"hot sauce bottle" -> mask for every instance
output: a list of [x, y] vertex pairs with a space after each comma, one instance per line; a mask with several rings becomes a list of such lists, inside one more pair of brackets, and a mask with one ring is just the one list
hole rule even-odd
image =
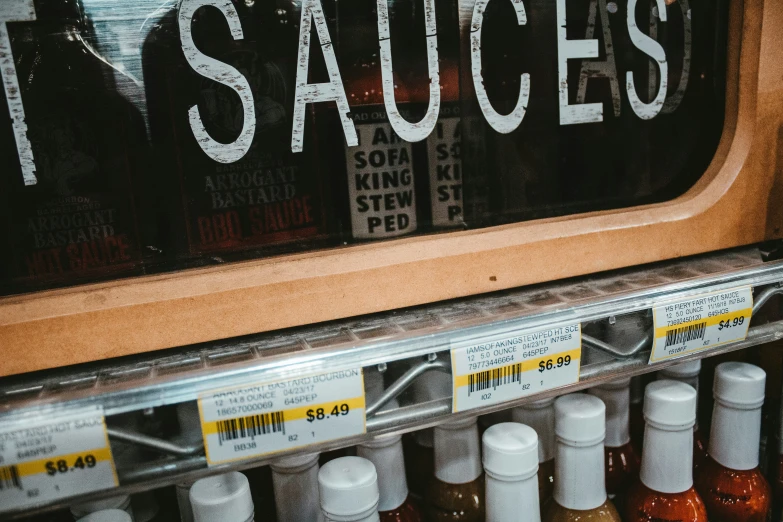
[[606, 482], [607, 493], [616, 505], [622, 506], [627, 488], [637, 480], [641, 461], [631, 442], [629, 427], [630, 379], [622, 379], [590, 388], [589, 393], [596, 396], [602, 400], [606, 407], [606, 436], [604, 444], [605, 448]]
[[556, 467], [553, 497], [544, 510], [543, 522], [566, 522], [591, 521], [620, 522], [620, 517], [612, 502], [608, 499], [605, 484], [604, 450], [603, 445], [605, 433], [605, 406], [597, 397], [579, 393], [559, 397], [555, 402], [555, 431], [556, 435], [555, 460]]
[[698, 470], [695, 486], [705, 505], [711, 522], [762, 522], [768, 520], [772, 495], [770, 486], [759, 469], [759, 444], [761, 428], [761, 411], [764, 400], [766, 374], [761, 368], [744, 362], [723, 362], [716, 367], [713, 389], [714, 404], [710, 436], [709, 456]]
[[[309, 111], [306, 116], [303, 152], [294, 154], [291, 149], [298, 32], [289, 19], [297, 17], [290, 4], [273, 0], [231, 1], [232, 17], [209, 5], [197, 9], [188, 20], [178, 19], [182, 6], [163, 18], [149, 36], [144, 46], [144, 71], [152, 137], [156, 147], [156, 171], [150, 185], [157, 194], [158, 241], [181, 263], [188, 258], [230, 259], [258, 249], [268, 253], [294, 248], [292, 243], [321, 242], [327, 232], [321, 174]], [[187, 60], [196, 50], [212, 60], [239, 73], [249, 89], [221, 83], [201, 74], [208, 71], [206, 65], [195, 68]], [[252, 137], [244, 154], [227, 154], [246, 133], [245, 114], [248, 110], [256, 117]], [[208, 153], [202, 145], [210, 140], [232, 146]], [[195, 51], [184, 52], [183, 33], [189, 34]], [[242, 38], [235, 38], [231, 30], [241, 26]]]
[[693, 426], [695, 422], [697, 394], [693, 387], [677, 381], [659, 380], [649, 384], [645, 389], [644, 410], [646, 424], [639, 482], [632, 486], [627, 497], [624, 521], [631, 522], [662, 520], [684, 522], [707, 522], [707, 514], [704, 504], [693, 486]]
[[392, 435], [390, 436], [381, 436], [357, 446], [357, 455], [370, 461], [375, 467], [378, 478], [378, 485], [380, 493], [378, 509], [381, 522], [422, 522], [424, 519], [417, 502], [409, 495], [406, 478], [403, 452], [402, 439], [400, 435]]
[[486, 522], [540, 522], [539, 490], [536, 475], [538, 467], [537, 433], [530, 427], [522, 424], [507, 422], [493, 425], [486, 430], [482, 438], [483, 448], [482, 457], [486, 478]]
[[378, 511], [379, 495], [378, 479], [374, 465], [369, 461], [360, 457], [348, 456], [331, 460], [320, 469], [318, 476], [321, 508], [325, 521], [344, 522], [380, 522]]
[[[384, 103], [377, 21], [378, 17], [376, 3], [357, 0], [345, 0], [337, 3], [338, 60], [340, 64], [344, 86], [359, 142], [358, 146], [345, 148], [345, 168], [347, 179], [349, 222], [344, 225], [353, 239], [379, 239], [409, 234], [418, 230], [417, 201], [413, 152], [413, 145], [396, 134], [389, 120]], [[395, 100], [402, 116], [413, 122], [408, 78], [397, 73], [411, 68], [410, 62], [414, 57], [410, 46], [419, 40], [417, 31], [423, 11], [414, 8], [412, 0], [400, 0], [388, 4], [393, 60]], [[426, 61], [425, 54], [416, 52], [415, 56]]]
[[322, 520], [318, 490], [319, 454], [302, 454], [278, 459], [270, 465], [272, 472], [272, 482], [274, 491], [277, 522], [290, 522], [309, 521], [318, 522]]
[[88, 28], [78, 0], [35, 0], [35, 22], [12, 22], [7, 24], [28, 140], [33, 162], [31, 167], [12, 134], [7, 100], [0, 101], [0, 118], [3, 122], [1, 158], [5, 167], [0, 178], [0, 190], [7, 202], [0, 214], [7, 214], [3, 223], [11, 245], [6, 245], [7, 281], [0, 281], [15, 291], [83, 282], [113, 275], [140, 272], [142, 258], [136, 212], [138, 177], [147, 156], [145, 126], [135, 108], [107, 85], [105, 77], [112, 77], [113, 71], [87, 44]]
[[546, 506], [545, 502], [551, 497], [554, 488], [555, 472], [555, 425], [554, 398], [541, 399], [543, 400], [534, 401], [512, 409], [512, 418], [514, 422], [525, 424], [533, 428], [538, 435], [539, 469], [538, 474], [540, 501], [542, 507]]
[[431, 522], [448, 521], [481, 522], [485, 518], [484, 477], [481, 462], [480, 446], [476, 418], [469, 418], [440, 425], [434, 428], [435, 473], [431, 481], [425, 496], [428, 505], [426, 511], [427, 517]]
[[[699, 376], [702, 364], [701, 360], [695, 360], [672, 366], [658, 372], [657, 379], [666, 379], [680, 381], [693, 387], [698, 395], [699, 387]], [[701, 464], [707, 457], [707, 444], [699, 428], [698, 414], [694, 426], [694, 431], [693, 444], [694, 442], [693, 455], [694, 471], [696, 471]]]
[[773, 515], [772, 520], [776, 522], [783, 521], [783, 402], [782, 400], [780, 415], [778, 421], [777, 456], [774, 462], [772, 463], [774, 480], [774, 492]]

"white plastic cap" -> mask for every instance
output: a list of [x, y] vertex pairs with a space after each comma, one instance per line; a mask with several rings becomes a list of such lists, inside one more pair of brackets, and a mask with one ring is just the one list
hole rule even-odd
[[493, 425], [485, 431], [482, 438], [483, 446], [483, 466], [486, 472], [499, 478], [516, 479], [521, 480], [535, 475], [538, 469], [538, 437], [534, 429], [524, 424], [509, 422]]
[[382, 448], [391, 446], [402, 440], [400, 439], [403, 437], [399, 434], [392, 434], [390, 435], [381, 435], [362, 442], [361, 445], [370, 448]]
[[132, 517], [125, 511], [118, 509], [110, 509], [106, 510], [98, 511], [79, 519], [78, 522], [133, 522]]
[[436, 426], [435, 429], [450, 430], [457, 430], [461, 429], [477, 424], [477, 417], [469, 417], [467, 418], [450, 421]]
[[318, 478], [322, 512], [328, 516], [334, 516], [352, 521], [354, 516], [361, 520], [365, 514], [377, 511], [379, 500], [379, 491], [377, 475], [374, 465], [368, 460], [360, 457], [348, 456], [335, 459], [325, 464], [319, 471]]
[[125, 495], [121, 496], [116, 496], [83, 503], [72, 506], [70, 509], [75, 518], [79, 518], [95, 512], [106, 510], [128, 510], [131, 502], [130, 496]]
[[317, 463], [319, 458], [319, 453], [305, 453], [307, 454], [289, 456], [278, 459], [270, 464], [272, 470], [278, 473], [295, 473], [303, 471], [309, 468]]
[[678, 430], [694, 426], [696, 417], [697, 391], [692, 387], [682, 382], [671, 380], [658, 380], [647, 385], [646, 389], [643, 409], [645, 421], [661, 429], [673, 428]]
[[677, 380], [698, 376], [701, 370], [702, 364], [701, 359], [694, 360], [682, 363], [671, 366], [659, 371], [657, 378], [660, 380], [666, 378]]
[[765, 391], [766, 373], [760, 368], [751, 364], [740, 362], [725, 362], [716, 366], [713, 389], [713, 395], [716, 400], [727, 406], [740, 409], [753, 409], [761, 407], [764, 401]]
[[225, 474], [204, 478], [195, 482], [190, 490], [190, 498], [195, 522], [218, 522], [239, 521], [243, 522], [250, 519], [255, 513], [248, 480], [241, 472], [230, 472]]
[[555, 432], [559, 442], [572, 446], [584, 446], [597, 444], [603, 441], [605, 436], [605, 405], [599, 398], [583, 393], [574, 393], [557, 398], [555, 402]]

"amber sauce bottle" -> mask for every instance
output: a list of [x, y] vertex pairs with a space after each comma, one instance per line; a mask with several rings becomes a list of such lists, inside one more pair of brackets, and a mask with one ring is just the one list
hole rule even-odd
[[[689, 385], [695, 389], [698, 395], [699, 389], [699, 377], [701, 370], [702, 364], [701, 360], [696, 360], [674, 365], [658, 372], [657, 379], [666, 379], [679, 381]], [[701, 464], [707, 457], [707, 443], [704, 439], [702, 433], [699, 429], [698, 412], [694, 426], [693, 449], [693, 455], [694, 475]]]
[[693, 486], [693, 426], [695, 422], [697, 394], [693, 387], [677, 381], [661, 380], [649, 384], [645, 390], [644, 409], [646, 424], [639, 481], [629, 490], [625, 510], [624, 522], [636, 522], [658, 520], [685, 522], [707, 522], [707, 514], [704, 504]]
[[762, 522], [768, 520], [771, 507], [771, 488], [759, 469], [759, 444], [761, 428], [761, 410], [764, 400], [766, 374], [761, 368], [747, 363], [737, 362], [725, 362], [716, 367], [713, 389], [714, 403], [710, 437], [709, 456], [700, 468], [696, 477], [696, 488], [704, 502], [711, 522]]
[[604, 449], [603, 445], [605, 433], [605, 405], [596, 397], [581, 393], [577, 393], [559, 397], [555, 402], [555, 431], [556, 435], [555, 458], [556, 465], [553, 498], [544, 509], [542, 522], [620, 522], [620, 517], [612, 501], [608, 499], [605, 484]]
[[296, 522], [306, 520], [316, 522], [320, 522], [322, 518], [319, 500], [318, 484], [319, 454], [305, 454], [286, 457], [271, 463], [272, 475], [272, 482], [274, 491], [277, 522]]
[[539, 490], [536, 476], [538, 465], [537, 433], [531, 427], [517, 423], [508, 422], [493, 425], [485, 431], [482, 438], [483, 456], [483, 464], [486, 475], [486, 522], [540, 522]]
[[[434, 428], [427, 428], [413, 433], [404, 443], [405, 462], [408, 485], [411, 493], [422, 500], [434, 474]], [[415, 403], [420, 404], [451, 396], [451, 375], [439, 372], [429, 372], [414, 381], [411, 386]]]
[[89, 28], [78, 0], [35, 0], [36, 22], [9, 22], [8, 30], [25, 119], [26, 133], [33, 157], [35, 181], [26, 185], [4, 98], [0, 93], [0, 118], [4, 127], [0, 159], [5, 167], [0, 176], [0, 190], [7, 202], [1, 212], [0, 236], [7, 232], [10, 245], [2, 245], [8, 273], [0, 284], [15, 292], [79, 283], [122, 274], [140, 273], [142, 258], [136, 211], [137, 178], [147, 154], [146, 136], [142, 119], [134, 107], [105, 83], [115, 72], [88, 46]]
[[426, 514], [430, 522], [447, 521], [474, 522], [483, 522], [485, 517], [484, 478], [481, 462], [479, 439], [476, 418], [469, 418], [440, 425], [434, 428], [435, 471], [428, 488], [425, 497], [427, 503]]
[[546, 508], [546, 502], [551, 498], [554, 487], [555, 476], [555, 425], [554, 398], [541, 399], [543, 400], [534, 401], [512, 409], [512, 421], [530, 426], [537, 432], [538, 438], [539, 466], [538, 474], [540, 506]]
[[380, 495], [378, 508], [381, 522], [423, 522], [424, 518], [418, 504], [409, 494], [406, 478], [401, 435], [390, 435], [377, 437], [357, 447], [357, 455], [368, 460], [374, 464], [378, 477], [378, 484]]
[[613, 500], [621, 512], [628, 487], [637, 480], [641, 461], [631, 442], [629, 427], [630, 385], [630, 379], [621, 379], [591, 388], [589, 392], [602, 400], [606, 407], [606, 434], [605, 443], [606, 487], [609, 498]]

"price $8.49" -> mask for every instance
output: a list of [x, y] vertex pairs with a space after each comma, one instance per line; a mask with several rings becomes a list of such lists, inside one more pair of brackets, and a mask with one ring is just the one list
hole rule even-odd
[[556, 359], [549, 359], [545, 361], [540, 361], [538, 371], [541, 372], [548, 370], [559, 368], [564, 366], [568, 366], [571, 362], [571, 355], [567, 355]]
[[739, 316], [732, 319], [722, 320], [719, 322], [718, 329], [720, 331], [724, 329], [744, 325], [745, 316]]
[[306, 411], [307, 421], [311, 423], [318, 420], [321, 420], [333, 417], [343, 416], [348, 414], [350, 410], [349, 406], [346, 402], [342, 404], [336, 404], [330, 412], [327, 412], [324, 408], [310, 409]]
[[65, 459], [61, 459], [54, 461], [49, 461], [45, 463], [45, 468], [48, 475], [53, 476], [59, 473], [65, 473], [76, 470], [95, 467], [97, 461], [94, 455], [89, 454], [76, 457], [74, 461], [70, 463]]

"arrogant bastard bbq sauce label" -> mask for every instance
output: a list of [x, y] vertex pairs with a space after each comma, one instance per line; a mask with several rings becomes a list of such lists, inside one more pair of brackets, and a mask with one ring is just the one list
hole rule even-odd
[[[190, 155], [183, 159], [187, 164], [198, 163], [182, 172], [191, 251], [201, 252], [274, 243], [317, 235], [322, 218], [313, 176], [303, 166], [305, 156], [293, 154], [285, 141], [290, 122], [285, 109], [286, 83], [283, 72], [275, 62], [263, 60], [256, 51], [243, 49], [227, 53], [222, 60], [235, 66], [249, 82], [253, 91], [256, 120], [255, 138], [249, 151], [241, 160], [231, 163], [217, 163], [197, 154], [197, 160]], [[243, 125], [242, 103], [235, 92], [221, 84], [203, 78], [200, 92], [199, 109], [209, 134], [218, 138], [238, 135]]]
[[415, 232], [417, 226], [412, 145], [399, 137], [394, 131], [382, 107], [357, 108], [354, 112], [354, 121], [359, 142], [359, 146], [346, 148], [346, 156], [352, 230], [353, 238], [366, 239], [393, 237]]

